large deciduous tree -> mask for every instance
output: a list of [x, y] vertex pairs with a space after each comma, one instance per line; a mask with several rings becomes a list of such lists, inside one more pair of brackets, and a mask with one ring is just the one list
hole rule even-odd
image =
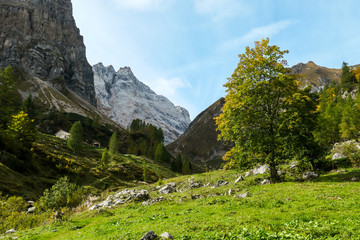
[[269, 46], [269, 39], [263, 40], [255, 43], [255, 49], [247, 47], [245, 53], [239, 55], [240, 60], [236, 69], [225, 85], [227, 93], [222, 114], [216, 120], [220, 132], [219, 139], [234, 142], [234, 147], [224, 155], [224, 159], [229, 161], [227, 166], [234, 167], [240, 165], [247, 167], [259, 163], [267, 163], [270, 168], [270, 175], [272, 180], [278, 179], [276, 166], [291, 155], [300, 144], [303, 152], [307, 145], [300, 143], [309, 139], [314, 143], [314, 138], [310, 130], [304, 130], [314, 122], [316, 106], [312, 101], [308, 91], [300, 91], [294, 75], [290, 74], [290, 69], [286, 67], [286, 63], [283, 59], [283, 55], [289, 51], [281, 51], [277, 45]]

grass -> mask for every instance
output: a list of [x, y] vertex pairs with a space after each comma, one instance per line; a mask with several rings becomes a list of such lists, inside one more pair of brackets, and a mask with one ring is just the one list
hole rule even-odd
[[[156, 184], [140, 187], [149, 190], [152, 199], [162, 195], [167, 200], [148, 206], [143, 206], [139, 203], [129, 203], [116, 208], [99, 211], [85, 211], [72, 215], [62, 222], [48, 224], [42, 227], [16, 233], [11, 237], [16, 236], [22, 239], [140, 239], [147, 231], [152, 230], [159, 235], [164, 232], [168, 232], [177, 239], [360, 239], [360, 193], [360, 182], [352, 182], [348, 180], [355, 176], [360, 177], [360, 169], [350, 168], [344, 173], [331, 173], [323, 175], [311, 182], [289, 182], [267, 185], [258, 185], [256, 180], [267, 176], [257, 176], [249, 177], [235, 185], [234, 181], [239, 174], [233, 171], [218, 171], [190, 176], [185, 176], [169, 179], [163, 182], [175, 182], [179, 191], [175, 193], [166, 195], [160, 194], [156, 189]], [[189, 189], [189, 181], [196, 181], [206, 186], [199, 188]], [[215, 188], [211, 188], [218, 180], [229, 181], [228, 185]], [[233, 197], [244, 192], [249, 192], [252, 196], [242, 199]], [[200, 195], [199, 199], [192, 199], [193, 194]], [[229, 188], [233, 190], [234, 195], [228, 195]]]

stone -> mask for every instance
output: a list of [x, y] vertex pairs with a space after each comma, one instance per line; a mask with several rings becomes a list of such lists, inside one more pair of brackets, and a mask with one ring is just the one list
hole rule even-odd
[[316, 173], [309, 171], [307, 172], [305, 172], [302, 177], [304, 180], [308, 180], [317, 178], [319, 175]]
[[28, 201], [27, 203], [31, 206], [32, 206], [36, 203], [33, 201]]
[[224, 186], [228, 184], [228, 182], [220, 180], [218, 181], [217, 182], [212, 188], [214, 188]]
[[158, 237], [154, 232], [150, 230], [151, 231], [149, 231], [139, 240], [156, 240]]
[[343, 158], [347, 158], [347, 156], [341, 153], [335, 153], [332, 158], [332, 160], [342, 159]]
[[5, 234], [9, 234], [16, 233], [16, 230], [14, 229], [9, 229], [11, 230], [7, 230], [5, 233]]
[[356, 177], [352, 177], [354, 178], [351, 178], [351, 181], [356, 182], [360, 180]]
[[191, 195], [191, 199], [194, 200], [202, 198], [201, 197], [201, 195], [196, 194], [192, 194], [194, 195]]
[[167, 232], [165, 232], [161, 234], [160, 237], [162, 240], [169, 239], [174, 239], [174, 237]]
[[251, 197], [251, 194], [249, 192], [245, 192], [245, 193], [235, 196], [237, 198], [244, 198]]
[[27, 213], [33, 213], [36, 209], [35, 205], [34, 207], [32, 207], [28, 208]]
[[177, 191], [176, 190], [176, 189], [170, 185], [168, 184], [166, 185], [158, 191], [161, 193], [166, 194], [172, 193]]
[[265, 172], [269, 171], [269, 166], [265, 164], [256, 168], [252, 171], [253, 173], [253, 175], [257, 175], [267, 173]]
[[239, 177], [235, 180], [235, 184], [241, 181], [244, 181], [244, 178], [245, 177], [241, 176]]
[[341, 170], [337, 170], [337, 173], [340, 174], [345, 173], [347, 171], [343, 169]]
[[229, 195], [233, 195], [234, 191], [233, 189], [229, 189], [228, 194]]
[[261, 185], [266, 185], [271, 184], [270, 180], [266, 179], [264, 179], [261, 183]]
[[299, 165], [299, 162], [297, 161], [293, 161], [289, 167], [289, 169], [293, 169], [298, 167], [297, 166]]

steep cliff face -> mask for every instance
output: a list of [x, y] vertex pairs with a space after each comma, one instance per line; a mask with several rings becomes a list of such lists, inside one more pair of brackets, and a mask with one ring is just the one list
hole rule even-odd
[[96, 104], [92, 69], [87, 61], [85, 53], [85, 45], [73, 18], [71, 0], [0, 0], [0, 67], [4, 67], [9, 65], [18, 67], [33, 76], [42, 79], [49, 83], [58, 90], [63, 91], [67, 88], [73, 91], [92, 104]]
[[95, 88], [98, 108], [113, 120], [124, 127], [128, 127], [131, 123], [133, 119], [138, 119], [145, 120], [146, 122], [163, 129], [166, 144], [173, 141], [186, 130], [191, 121], [187, 110], [181, 107], [176, 106], [163, 96], [159, 95], [152, 91], [149, 87], [138, 80], [134, 75], [129, 67], [120, 68], [117, 72], [112, 66], [105, 67], [102, 63], [93, 66]]
[[167, 150], [175, 156], [180, 152], [183, 156], [187, 156], [192, 162], [204, 169], [206, 165], [209, 168], [219, 168], [223, 162], [222, 157], [230, 148], [230, 146], [221, 141], [217, 140], [219, 132], [215, 130], [217, 127], [214, 118], [220, 115], [222, 111], [222, 108], [225, 102], [225, 98], [221, 98], [197, 116], [191, 123], [186, 131], [175, 141], [167, 146], [166, 145]]

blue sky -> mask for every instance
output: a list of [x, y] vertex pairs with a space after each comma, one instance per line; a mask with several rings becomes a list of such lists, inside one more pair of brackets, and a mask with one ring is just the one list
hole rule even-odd
[[129, 65], [137, 78], [152, 88], [155, 92], [168, 98], [175, 104], [186, 108], [190, 113], [192, 119], [218, 99], [226, 94], [223, 85], [233, 72], [238, 62], [238, 54], [243, 53], [246, 46], [254, 47], [254, 41], [269, 37], [271, 45], [275, 44], [290, 51], [285, 57], [290, 66], [303, 62], [313, 61], [318, 65], [334, 68], [340, 68], [343, 60], [352, 65], [360, 63], [360, 0], [209, 0], [73, 0], [74, 17], [87, 46], [87, 58], [91, 65], [102, 62], [106, 65], [113, 65], [115, 69]]

